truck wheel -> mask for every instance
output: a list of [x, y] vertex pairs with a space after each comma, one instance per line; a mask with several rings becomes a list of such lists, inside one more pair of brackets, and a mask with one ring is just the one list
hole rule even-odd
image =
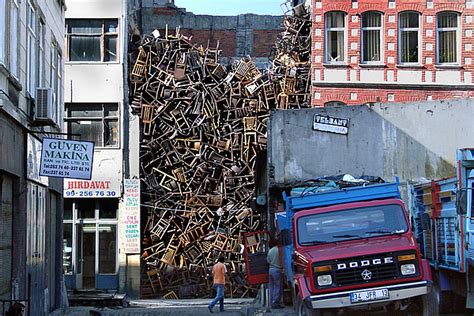
[[439, 316], [439, 289], [437, 286], [433, 286], [431, 292], [423, 296], [421, 301], [422, 305], [422, 316]]
[[296, 295], [296, 315], [299, 316], [321, 316], [321, 312], [319, 310], [311, 309], [313, 308], [308, 308], [303, 302], [298, 292]]

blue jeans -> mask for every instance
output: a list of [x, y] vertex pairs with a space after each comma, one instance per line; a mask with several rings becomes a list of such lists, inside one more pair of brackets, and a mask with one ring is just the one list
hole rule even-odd
[[269, 270], [269, 288], [270, 294], [271, 306], [276, 306], [280, 305], [281, 297], [281, 269], [271, 267]]
[[214, 284], [214, 286], [213, 286], [216, 290], [216, 296], [211, 302], [208, 307], [212, 309], [217, 303], [218, 301], [220, 304], [220, 310], [223, 311], [224, 309], [224, 285], [222, 284]]

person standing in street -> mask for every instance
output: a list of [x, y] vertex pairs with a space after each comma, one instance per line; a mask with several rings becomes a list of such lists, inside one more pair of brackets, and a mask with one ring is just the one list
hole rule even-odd
[[224, 294], [225, 280], [226, 268], [224, 264], [225, 258], [222, 256], [220, 256], [217, 263], [213, 266], [212, 270], [213, 280], [213, 286], [216, 291], [216, 295], [209, 305], [208, 308], [211, 313], [213, 313], [213, 309], [215, 305], [219, 302], [220, 306], [220, 312], [224, 311]]
[[269, 265], [269, 287], [271, 303], [271, 308], [273, 309], [284, 308], [281, 304], [281, 265], [279, 255], [279, 250], [277, 241], [271, 240], [269, 244], [270, 248], [267, 255], [267, 262]]

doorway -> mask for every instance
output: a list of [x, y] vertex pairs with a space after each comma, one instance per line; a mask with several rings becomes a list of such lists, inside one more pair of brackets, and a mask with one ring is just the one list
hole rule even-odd
[[118, 275], [117, 222], [118, 200], [114, 199], [83, 199], [77, 200], [65, 199], [64, 241], [65, 253], [69, 260], [63, 260], [64, 271], [67, 287], [73, 289], [105, 289], [109, 290], [118, 288]]

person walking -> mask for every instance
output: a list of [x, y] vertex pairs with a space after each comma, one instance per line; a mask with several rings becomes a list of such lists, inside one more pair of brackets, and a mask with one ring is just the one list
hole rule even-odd
[[273, 309], [284, 308], [281, 304], [281, 267], [279, 255], [279, 250], [277, 241], [271, 239], [269, 245], [271, 247], [267, 255], [267, 262], [269, 265], [269, 287], [271, 303], [271, 308]]
[[225, 258], [222, 256], [220, 256], [217, 263], [213, 266], [212, 270], [213, 280], [213, 286], [216, 291], [216, 295], [209, 305], [208, 308], [211, 313], [213, 313], [213, 309], [215, 305], [219, 302], [220, 306], [220, 312], [224, 311], [224, 294], [225, 280], [226, 268], [224, 264]]

